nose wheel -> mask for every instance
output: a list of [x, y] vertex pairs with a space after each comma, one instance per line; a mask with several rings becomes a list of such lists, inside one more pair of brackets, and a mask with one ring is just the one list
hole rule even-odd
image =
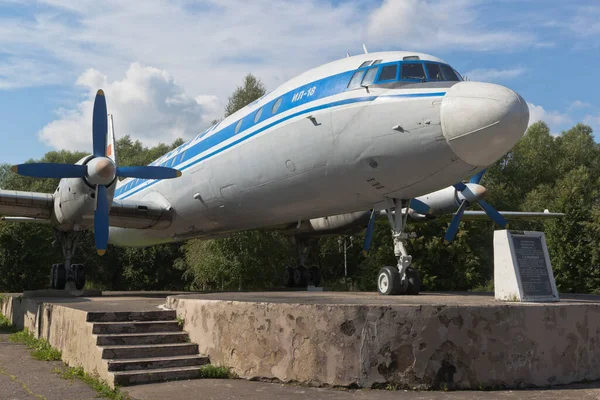
[[83, 264], [71, 264], [71, 260], [76, 250], [78, 240], [83, 232], [73, 231], [64, 232], [56, 230], [54, 232], [57, 240], [60, 243], [65, 260], [63, 264], [53, 264], [51, 270], [50, 285], [52, 289], [64, 290], [68, 282], [72, 282], [71, 290], [73, 286], [78, 290], [83, 290], [86, 281], [85, 274], [85, 269]]

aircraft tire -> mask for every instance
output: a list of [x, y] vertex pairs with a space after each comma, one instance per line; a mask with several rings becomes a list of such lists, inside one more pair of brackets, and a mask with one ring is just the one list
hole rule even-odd
[[384, 295], [395, 295], [400, 294], [400, 275], [396, 267], [386, 266], [381, 269], [378, 274], [377, 283], [377, 287], [379, 294]]
[[421, 283], [420, 275], [418, 271], [412, 267], [408, 267], [406, 271], [406, 277], [408, 281], [408, 286], [406, 292], [407, 295], [418, 295], [420, 291]]
[[294, 271], [293, 279], [294, 281], [294, 286], [299, 287], [306, 287], [308, 282], [308, 277], [309, 273], [306, 267], [302, 266], [298, 266]]
[[51, 268], [50, 281], [51, 290], [52, 289], [56, 289], [56, 274], [57, 264], [53, 264]]
[[310, 272], [311, 281], [315, 287], [319, 287], [321, 283], [321, 273], [320, 268], [319, 268], [315, 266], [310, 268], [309, 272]]
[[64, 265], [65, 264], [57, 264], [56, 266], [55, 285], [55, 289], [62, 290], [66, 289], [65, 288], [67, 277], [66, 269]]
[[81, 290], [84, 288], [86, 280], [85, 273], [85, 269], [83, 264], [76, 264], [72, 266], [74, 274], [74, 283], [77, 290]]
[[284, 287], [289, 288], [293, 287], [294, 285], [294, 278], [295, 268], [291, 267], [287, 266], [289, 267], [286, 267], [283, 273], [283, 281]]

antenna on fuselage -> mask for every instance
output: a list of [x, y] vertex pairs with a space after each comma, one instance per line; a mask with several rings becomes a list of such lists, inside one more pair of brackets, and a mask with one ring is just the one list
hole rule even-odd
[[346, 58], [350, 58], [350, 54], [348, 51], [346, 54]]
[[367, 48], [365, 44], [363, 44], [363, 49], [365, 54], [368, 54], [368, 52]]

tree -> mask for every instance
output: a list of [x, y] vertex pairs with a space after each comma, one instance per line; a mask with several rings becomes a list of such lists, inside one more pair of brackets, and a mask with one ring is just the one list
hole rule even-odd
[[233, 94], [229, 97], [228, 102], [225, 108], [225, 113], [224, 117], [227, 117], [254, 101], [265, 95], [266, 90], [262, 82], [252, 74], [246, 74], [243, 85], [237, 87]]

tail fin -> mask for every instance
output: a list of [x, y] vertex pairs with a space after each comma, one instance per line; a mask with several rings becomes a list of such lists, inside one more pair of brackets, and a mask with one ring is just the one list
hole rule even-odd
[[108, 113], [108, 122], [107, 143], [106, 156], [116, 163], [116, 158], [115, 139], [114, 134], [113, 115]]

